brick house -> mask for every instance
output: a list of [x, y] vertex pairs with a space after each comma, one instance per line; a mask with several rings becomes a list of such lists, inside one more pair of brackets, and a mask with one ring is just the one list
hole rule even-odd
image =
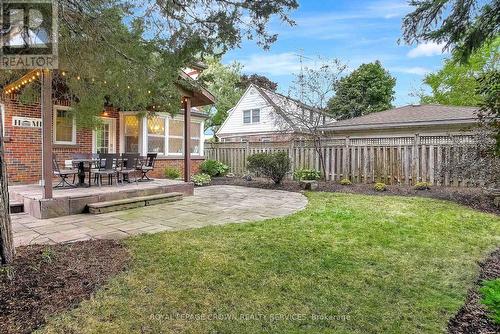
[[[120, 111], [111, 107], [105, 108], [100, 116], [102, 123], [97, 129], [78, 128], [74, 119], [70, 117], [68, 111], [72, 108], [68, 102], [53, 100], [53, 151], [61, 164], [72, 159], [75, 153], [139, 153], [143, 155], [150, 153], [159, 153], [155, 168], [150, 174], [154, 177], [162, 179], [165, 167], [170, 166], [183, 170], [184, 162], [183, 145], [184, 123], [183, 110], [173, 117], [169, 114], [157, 113], [151, 117], [141, 117], [141, 111], [133, 112]], [[0, 108], [8, 176], [10, 184], [22, 184], [39, 183], [42, 178], [42, 114], [40, 101], [27, 105], [22, 104], [15, 93], [4, 93], [0, 100]], [[204, 159], [203, 153], [204, 137], [204, 125], [207, 115], [192, 107], [191, 112], [191, 173], [197, 172], [200, 164]], [[208, 92], [203, 90], [192, 99], [194, 107], [213, 103], [214, 97]]]

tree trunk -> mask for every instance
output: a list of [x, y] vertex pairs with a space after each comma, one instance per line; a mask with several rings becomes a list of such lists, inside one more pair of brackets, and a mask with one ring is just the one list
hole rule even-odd
[[4, 142], [2, 125], [0, 120], [0, 264], [8, 264], [13, 261], [15, 253], [11, 224], [9, 199], [6, 163], [4, 159]]

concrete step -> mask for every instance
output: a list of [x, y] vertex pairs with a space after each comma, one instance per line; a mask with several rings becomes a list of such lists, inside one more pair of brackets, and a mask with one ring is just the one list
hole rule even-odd
[[10, 208], [10, 213], [23, 213], [24, 211], [24, 203], [22, 202], [15, 201], [11, 201], [9, 202]]
[[118, 200], [88, 204], [88, 209], [91, 214], [99, 214], [135, 208], [154, 205], [171, 202], [178, 201], [183, 198], [183, 194], [178, 192], [172, 192], [168, 193], [164, 193], [147, 196], [135, 197]]

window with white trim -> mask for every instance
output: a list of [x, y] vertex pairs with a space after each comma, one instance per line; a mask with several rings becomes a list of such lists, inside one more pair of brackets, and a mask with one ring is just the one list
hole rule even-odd
[[253, 109], [249, 110], [244, 110], [243, 113], [243, 123], [246, 124], [255, 124], [260, 122], [260, 109]]
[[181, 120], [169, 119], [168, 146], [168, 154], [173, 155], [181, 155], [183, 152], [183, 143], [184, 125], [184, 121]]
[[139, 146], [140, 121], [140, 119], [136, 115], [123, 115], [124, 132], [124, 153], [140, 153]]
[[54, 122], [53, 120], [54, 128], [54, 144], [69, 144], [73, 145], [76, 144], [76, 121], [74, 117], [70, 112], [70, 108], [66, 107], [59, 107], [55, 106], [54, 109]]
[[199, 123], [191, 122], [190, 137], [191, 137], [190, 146], [191, 154], [196, 155], [201, 155], [201, 124]]
[[148, 137], [148, 153], [157, 153], [163, 155], [165, 152], [165, 138], [166, 134], [165, 132], [166, 128], [165, 124], [166, 120], [164, 117], [152, 117], [147, 119]]

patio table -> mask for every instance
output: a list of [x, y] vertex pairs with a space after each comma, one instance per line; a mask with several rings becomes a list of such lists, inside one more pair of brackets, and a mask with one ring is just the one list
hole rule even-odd
[[[91, 173], [92, 165], [99, 162], [99, 159], [85, 158], [80, 158], [76, 159], [72, 159], [74, 163], [78, 164], [78, 181], [77, 187], [91, 187], [92, 180], [91, 177]], [[89, 171], [89, 182], [87, 185], [85, 182], [85, 165], [87, 165], [88, 163]]]

